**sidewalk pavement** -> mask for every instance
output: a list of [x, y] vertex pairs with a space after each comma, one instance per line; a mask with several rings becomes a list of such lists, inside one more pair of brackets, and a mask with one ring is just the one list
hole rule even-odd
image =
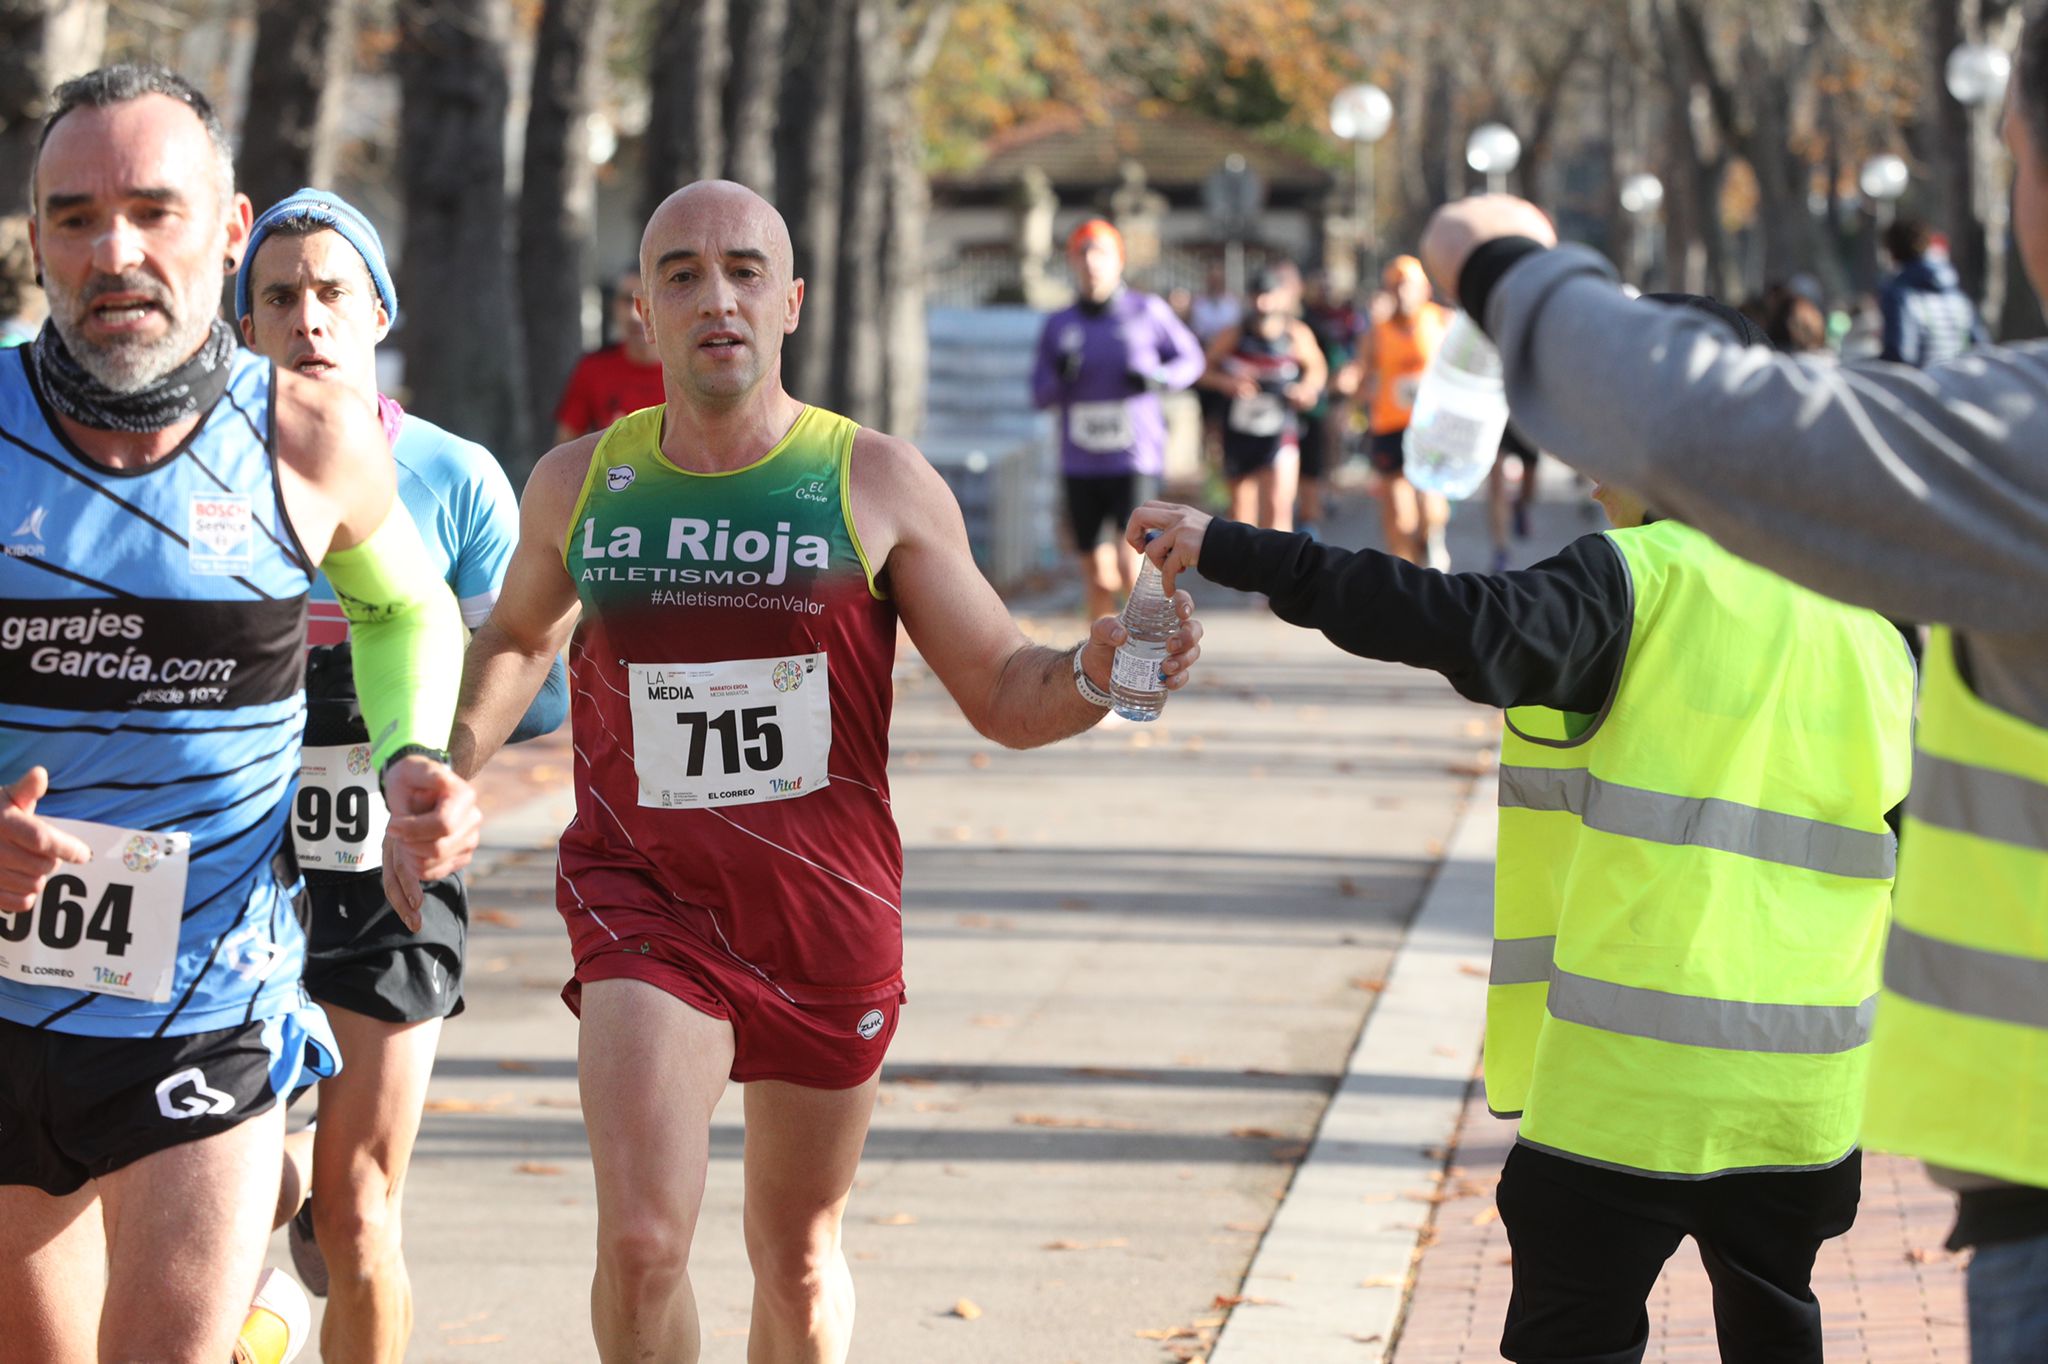
[[[891, 792], [906, 851], [905, 939], [910, 1002], [888, 1063], [845, 1233], [861, 1304], [852, 1364], [1358, 1364], [1377, 1360], [1488, 1359], [1506, 1276], [1482, 1198], [1501, 1133], [1468, 1107], [1486, 959], [1493, 717], [1429, 675], [1349, 657], [1232, 593], [1196, 586], [1210, 634], [1198, 679], [1155, 725], [1108, 727], [1054, 748], [1009, 754], [975, 737], [931, 674], [908, 651], [899, 665]], [[586, 1311], [596, 1232], [594, 1190], [576, 1083], [576, 1027], [557, 997], [570, 957], [553, 901], [553, 837], [568, 817], [569, 740], [560, 735], [501, 754], [480, 786], [491, 821], [473, 883], [466, 1013], [446, 1026], [406, 1197], [406, 1251], [417, 1299], [414, 1364], [556, 1364], [594, 1359]], [[1833, 1324], [1898, 1312], [1954, 1332], [1954, 1270], [1942, 1256], [1910, 1269], [1918, 1301], [1897, 1291], [1905, 1253], [1939, 1244], [1941, 1201], [1899, 1171], [1893, 1191], [1873, 1175], [1853, 1251], [1854, 1290], [1822, 1286]], [[751, 1283], [740, 1236], [743, 1092], [734, 1086], [714, 1114], [709, 1184], [690, 1270], [703, 1316], [706, 1364], [743, 1360]], [[1515, 560], [1522, 564], [1592, 527], [1559, 478]], [[1451, 540], [1461, 566], [1486, 563], [1483, 504], [1460, 507]], [[1330, 531], [1342, 544], [1374, 543], [1373, 506], [1352, 492]], [[1704, 1317], [1676, 1269], [1661, 1313], [1675, 1327]], [[1079, 635], [1071, 611], [1031, 625], [1048, 642]], [[1869, 1361], [1959, 1359], [1922, 1344]]]

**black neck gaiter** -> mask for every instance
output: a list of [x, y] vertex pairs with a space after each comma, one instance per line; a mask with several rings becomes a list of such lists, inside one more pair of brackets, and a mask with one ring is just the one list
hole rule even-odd
[[226, 390], [238, 339], [228, 323], [216, 319], [199, 351], [181, 366], [144, 388], [128, 393], [114, 392], [91, 375], [67, 349], [53, 324], [46, 322], [30, 346], [29, 360], [41, 391], [55, 411], [89, 428], [134, 433], [158, 432], [208, 410]]

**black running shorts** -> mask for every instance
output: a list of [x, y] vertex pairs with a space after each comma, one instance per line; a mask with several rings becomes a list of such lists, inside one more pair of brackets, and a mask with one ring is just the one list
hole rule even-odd
[[272, 1083], [281, 1070], [274, 1048], [283, 1029], [260, 1022], [215, 1031], [160, 1038], [110, 1038], [65, 1034], [0, 1020], [0, 1185], [27, 1185], [61, 1197], [140, 1159], [182, 1144], [216, 1135], [268, 1110], [277, 1099]]
[[1079, 553], [1086, 555], [1104, 541], [1105, 529], [1110, 542], [1120, 541], [1135, 508], [1158, 494], [1160, 479], [1151, 475], [1128, 473], [1105, 476], [1067, 476], [1063, 479], [1067, 514], [1074, 544]]
[[304, 976], [306, 991], [317, 1001], [388, 1023], [404, 1024], [454, 1016], [464, 1008], [461, 992], [469, 912], [465, 886], [459, 878], [430, 882], [424, 888], [421, 930], [413, 934], [386, 901], [378, 873], [358, 873], [330, 876], [307, 873], [308, 953]]

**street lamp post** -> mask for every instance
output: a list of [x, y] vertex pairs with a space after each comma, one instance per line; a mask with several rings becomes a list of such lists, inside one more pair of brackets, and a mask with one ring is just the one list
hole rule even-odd
[[1390, 96], [1378, 86], [1359, 83], [1344, 89], [1333, 99], [1329, 116], [1332, 134], [1353, 144], [1352, 215], [1358, 236], [1357, 249], [1359, 285], [1367, 286], [1378, 277], [1375, 170], [1372, 147], [1389, 129], [1394, 112]]
[[[1620, 204], [1628, 214], [1635, 229], [1632, 236], [1633, 275], [1643, 288], [1648, 288], [1650, 274], [1661, 255], [1661, 209], [1665, 193], [1661, 180], [1652, 173], [1642, 172], [1624, 178], [1619, 190]], [[1642, 249], [1646, 235], [1651, 244], [1647, 253]]]
[[1894, 154], [1884, 153], [1868, 158], [1859, 172], [1859, 187], [1863, 195], [1873, 203], [1877, 226], [1880, 231], [1890, 225], [1897, 200], [1904, 194], [1910, 182], [1910, 172], [1903, 159]]
[[1967, 43], [1954, 48], [1944, 63], [1944, 83], [1949, 93], [1966, 112], [1970, 214], [1981, 227], [1982, 307], [1995, 326], [2004, 305], [2008, 258], [2009, 207], [1996, 169], [1997, 137], [1990, 113], [2004, 97], [2011, 73], [2011, 57], [2001, 48], [1990, 44]]
[[1519, 163], [1522, 147], [1518, 136], [1504, 124], [1489, 122], [1473, 129], [1466, 144], [1466, 162], [1471, 169], [1486, 177], [1489, 193], [1501, 193], [1505, 188], [1506, 178]]

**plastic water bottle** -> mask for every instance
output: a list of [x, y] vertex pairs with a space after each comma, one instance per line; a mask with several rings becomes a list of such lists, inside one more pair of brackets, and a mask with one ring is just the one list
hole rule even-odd
[[1131, 721], [1152, 721], [1159, 717], [1168, 695], [1161, 669], [1168, 652], [1168, 641], [1179, 629], [1179, 617], [1173, 601], [1165, 595], [1161, 571], [1149, 557], [1143, 559], [1139, 576], [1119, 619], [1128, 637], [1114, 654], [1110, 692], [1115, 713]]
[[1456, 499], [1467, 497], [1485, 481], [1497, 457], [1508, 417], [1499, 354], [1476, 324], [1462, 311], [1456, 313], [1421, 377], [1403, 444], [1405, 476], [1416, 489]]

